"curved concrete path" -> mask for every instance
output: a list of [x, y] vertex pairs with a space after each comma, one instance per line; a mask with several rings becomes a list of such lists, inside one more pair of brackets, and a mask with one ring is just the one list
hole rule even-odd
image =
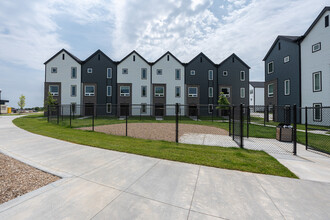
[[14, 126], [11, 121], [13, 117], [0, 117], [0, 151], [26, 163], [62, 177], [59, 181], [0, 205], [0, 219], [147, 219], [294, 219], [330, 219], [330, 183], [324, 183], [248, 173], [168, 161], [89, 147], [66, 142], [30, 133]]

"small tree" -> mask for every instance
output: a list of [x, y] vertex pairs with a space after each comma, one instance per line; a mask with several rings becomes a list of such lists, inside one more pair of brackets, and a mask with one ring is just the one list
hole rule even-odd
[[228, 111], [228, 108], [230, 104], [230, 103], [227, 98], [222, 91], [219, 96], [218, 102], [219, 106], [216, 108], [221, 110], [220, 111], [220, 112], [222, 116], [225, 109], [225, 113], [227, 109]]
[[19, 98], [19, 102], [17, 103], [20, 108], [21, 112], [25, 106], [25, 96], [22, 94]]
[[55, 99], [54, 99], [53, 95], [49, 92], [48, 91], [48, 95], [46, 99], [44, 104], [44, 108], [47, 113], [48, 109], [48, 106], [52, 106], [57, 104], [57, 100]]

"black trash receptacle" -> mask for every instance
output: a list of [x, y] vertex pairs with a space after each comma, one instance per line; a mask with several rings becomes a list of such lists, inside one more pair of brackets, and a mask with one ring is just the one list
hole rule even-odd
[[281, 124], [279, 124], [276, 128], [276, 139], [279, 141], [288, 142], [292, 142], [292, 133], [293, 129], [291, 125]]

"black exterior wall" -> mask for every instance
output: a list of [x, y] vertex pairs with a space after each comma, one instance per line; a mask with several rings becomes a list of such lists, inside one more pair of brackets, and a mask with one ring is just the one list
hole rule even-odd
[[[295, 104], [299, 107], [301, 106], [300, 91], [300, 71], [299, 44], [296, 40], [286, 39], [281, 38], [283, 37], [278, 37], [275, 41], [272, 47], [265, 58], [265, 105], [276, 105], [280, 106], [291, 105], [291, 106]], [[276, 101], [272, 98], [268, 97], [267, 88], [269, 83], [277, 79], [277, 88], [274, 88], [274, 93], [276, 90]], [[285, 96], [284, 87], [284, 80], [290, 80], [290, 94]], [[277, 114], [275, 110], [275, 121], [284, 121], [284, 115], [279, 111]], [[268, 73], [268, 63], [274, 62], [274, 73]], [[297, 115], [297, 123], [300, 123], [300, 113], [298, 110]], [[284, 64], [284, 57], [286, 57], [289, 56], [289, 61]], [[293, 115], [290, 116], [293, 118]]]
[[[114, 107], [117, 103], [117, 64], [113, 61], [106, 55], [100, 50], [98, 50], [84, 61], [81, 68], [82, 74], [81, 73], [82, 84], [91, 84], [95, 83], [97, 86], [96, 88], [97, 90], [95, 94], [97, 95], [95, 104], [105, 106], [103, 107], [98, 107], [96, 110], [97, 115], [117, 115], [117, 108]], [[106, 113], [106, 106], [107, 102], [112, 104], [112, 109], [111, 113]], [[107, 68], [112, 68], [112, 78], [110, 79], [107, 78]], [[111, 96], [107, 96], [107, 86], [112, 86], [112, 92]], [[83, 93], [82, 96], [82, 103], [86, 103], [87, 99]], [[92, 73], [87, 73], [87, 68], [92, 68]], [[90, 100], [87, 101], [90, 102]]]
[[[217, 76], [217, 67], [207, 56], [201, 53], [186, 64], [185, 69], [185, 73], [186, 95], [186, 105], [195, 104], [197, 103], [189, 103], [189, 99], [188, 94], [188, 89], [189, 85], [199, 85], [199, 92], [198, 90], [199, 98], [199, 104], [203, 105], [212, 104], [217, 104], [218, 96]], [[204, 116], [209, 115], [208, 108], [204, 107], [199, 109], [199, 114]], [[213, 70], [213, 80], [209, 80], [208, 75], [208, 70]], [[208, 93], [209, 87], [213, 87], [213, 98], [209, 98], [209, 94]], [[195, 70], [195, 75], [191, 75], [191, 70]]]
[[[217, 78], [218, 76], [218, 88], [221, 87], [230, 87], [231, 89], [230, 94], [230, 98], [228, 99], [232, 105], [236, 105], [244, 104], [245, 106], [249, 105], [249, 71], [250, 67], [241, 60], [237, 55], [233, 54], [230, 56], [221, 63], [219, 64]], [[241, 98], [240, 93], [240, 88], [245, 88], [245, 98]], [[245, 80], [241, 82], [240, 76], [240, 72], [242, 71], [246, 72], [245, 73]], [[227, 76], [224, 76], [222, 72], [227, 71]]]

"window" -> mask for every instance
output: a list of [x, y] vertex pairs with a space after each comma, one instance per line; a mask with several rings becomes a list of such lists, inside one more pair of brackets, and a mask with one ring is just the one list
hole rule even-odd
[[195, 70], [191, 70], [190, 73], [190, 75], [195, 75]]
[[51, 73], [57, 73], [57, 67], [51, 67]]
[[240, 88], [240, 96], [241, 98], [245, 98], [245, 88]]
[[240, 71], [240, 81], [245, 81], [245, 71]]
[[213, 80], [213, 70], [208, 70], [208, 80]]
[[142, 86], [141, 89], [141, 97], [147, 97], [147, 86]]
[[176, 86], [175, 89], [175, 97], [180, 97], [181, 95], [181, 87], [180, 86]]
[[106, 113], [111, 113], [112, 112], [112, 108], [111, 103], [106, 103]]
[[314, 107], [313, 110], [313, 120], [316, 121], [322, 121], [322, 104], [320, 103], [314, 103], [313, 106]]
[[286, 63], [290, 61], [290, 56], [286, 56], [285, 58], [284, 56], [284, 63]]
[[133, 55], [133, 61], [135, 61], [135, 55]]
[[224, 88], [221, 88], [221, 94], [222, 92], [224, 96], [228, 98], [230, 97], [230, 88], [226, 87], [222, 87]]
[[141, 105], [141, 113], [146, 113], [147, 112], [146, 109], [146, 105], [147, 104], [143, 103]]
[[128, 74], [128, 69], [127, 68], [123, 68], [122, 70], [122, 74]]
[[180, 80], [181, 78], [181, 70], [180, 69], [176, 69], [175, 72], [175, 80]]
[[155, 89], [155, 97], [164, 97], [164, 87], [162, 86], [156, 86]]
[[273, 61], [271, 62], [269, 62], [268, 65], [268, 74], [275, 72], [274, 71], [274, 65]]
[[278, 50], [281, 50], [281, 43], [279, 41], [278, 46]]
[[58, 96], [59, 94], [59, 86], [57, 85], [50, 85], [49, 88], [49, 92], [54, 96]]
[[107, 96], [112, 96], [112, 86], [107, 86]]
[[285, 80], [284, 83], [284, 95], [290, 95], [290, 80]]
[[197, 87], [188, 87], [188, 97], [197, 97], [198, 96], [197, 93]]
[[208, 90], [208, 94], [209, 98], [212, 98], [213, 96], [213, 87], [209, 87]]
[[71, 110], [74, 115], [76, 112], [76, 104], [77, 103], [73, 102], [71, 104]]
[[208, 113], [212, 113], [213, 111], [213, 104], [208, 104]]
[[200, 62], [202, 62], [202, 55], [200, 58]]
[[93, 86], [87, 86], [86, 84], [85, 89], [85, 96], [94, 96], [95, 94], [95, 87]]
[[107, 68], [107, 78], [110, 79], [112, 78], [112, 68]]
[[162, 69], [157, 69], [156, 72], [157, 75], [162, 75]]
[[273, 97], [274, 93], [273, 88], [274, 84], [268, 84], [268, 97]]
[[329, 25], [329, 15], [325, 16], [325, 27], [328, 27]]
[[62, 56], [62, 60], [65, 60], [65, 54], [63, 52]]
[[313, 92], [317, 92], [322, 91], [322, 85], [321, 72], [316, 72], [314, 73], [313, 74]]
[[92, 73], [93, 71], [93, 69], [91, 68], [87, 68], [87, 73]]
[[120, 86], [120, 96], [130, 96], [130, 86]]
[[167, 55], [167, 61], [169, 61], [169, 55]]
[[318, 43], [313, 45], [312, 46], [312, 53], [316, 52], [321, 50], [321, 42]]
[[228, 76], [228, 71], [223, 71], [223, 76]]
[[77, 95], [77, 86], [75, 85], [71, 85], [71, 96], [73, 96], [73, 97]]
[[77, 68], [75, 67], [71, 67], [71, 77], [72, 79], [76, 79], [77, 77]]
[[142, 68], [141, 71], [141, 79], [145, 79], [143, 80], [147, 79], [147, 69], [146, 68]]
[[235, 62], [235, 58], [233, 56], [232, 58], [232, 62], [234, 63]]

